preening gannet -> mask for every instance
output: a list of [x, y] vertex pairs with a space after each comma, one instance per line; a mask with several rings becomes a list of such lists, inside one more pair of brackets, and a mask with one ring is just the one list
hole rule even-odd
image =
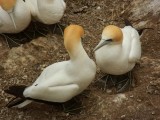
[[44, 69], [40, 76], [37, 79], [32, 85], [28, 87], [24, 86], [10, 86], [8, 89], [4, 90], [7, 93], [16, 96], [16, 99], [9, 102], [7, 106], [10, 107], [16, 106], [20, 108], [25, 106], [33, 101], [40, 101], [57, 102], [62, 103], [60, 102], [65, 102], [69, 100], [75, 96], [79, 94], [89, 86], [89, 85], [95, 77], [96, 71], [96, 66], [93, 60], [90, 59], [84, 49], [81, 42], [81, 37], [83, 37], [84, 33], [84, 31], [82, 27], [78, 25], [69, 25], [64, 31], [64, 44], [66, 49], [69, 54], [70, 58], [70, 60], [56, 63], [53, 64]]

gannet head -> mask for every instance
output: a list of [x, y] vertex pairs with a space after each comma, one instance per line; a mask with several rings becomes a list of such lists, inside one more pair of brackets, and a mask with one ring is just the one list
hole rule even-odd
[[112, 25], [108, 25], [110, 26], [105, 27], [102, 33], [102, 38], [100, 43], [95, 47], [94, 51], [95, 51], [104, 46], [104, 45], [111, 44], [121, 44], [121, 43], [123, 39], [123, 35], [122, 31], [119, 27]]
[[13, 14], [13, 10], [17, 0], [0, 0], [0, 5], [2, 8], [3, 9], [7, 12], [8, 12], [9, 15], [14, 25], [15, 29], [17, 28], [14, 20]]
[[81, 40], [81, 39], [84, 35], [84, 31], [83, 27], [82, 27], [78, 25], [69, 25], [69, 26], [65, 28], [64, 33], [64, 43], [65, 47], [69, 53], [69, 54], [73, 54], [76, 50], [78, 46], [79, 44], [80, 46]]

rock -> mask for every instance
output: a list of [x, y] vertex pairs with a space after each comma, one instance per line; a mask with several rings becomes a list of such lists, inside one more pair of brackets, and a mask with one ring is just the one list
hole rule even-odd
[[135, 97], [133, 96], [135, 95], [132, 95], [128, 97], [132, 98]]
[[137, 101], [137, 102], [141, 102], [142, 100], [138, 98]]
[[29, 77], [26, 75], [25, 75], [21, 78], [25, 80]]
[[123, 115], [122, 114], [121, 119], [123, 119], [127, 116], [125, 115]]
[[111, 89], [107, 89], [106, 91], [109, 95], [110, 93], [111, 95], [112, 91]]
[[158, 15], [160, 11], [160, 4], [159, 0], [144, 0], [146, 1], [142, 0], [136, 0], [138, 1], [133, 1], [132, 0], [130, 9], [127, 10], [128, 14], [130, 14], [130, 19], [135, 20], [139, 19], [141, 20], [149, 14], [150, 14], [150, 18], [153, 16]]
[[86, 6], [84, 6], [78, 9], [76, 9], [72, 12], [74, 13], [77, 14], [75, 13], [80, 13], [85, 12], [85, 10], [89, 7]]
[[97, 3], [95, 2], [94, 2], [90, 5], [93, 7], [95, 7]]
[[99, 6], [95, 9], [100, 10], [102, 8]]
[[6, 98], [5, 101], [6, 102], [10, 101]]
[[147, 57], [145, 57], [145, 56], [141, 58], [141, 66], [145, 67], [143, 66], [149, 66], [155, 70], [155, 71], [159, 71], [160, 69], [160, 59], [154, 59]]
[[147, 93], [149, 94], [156, 95], [160, 95], [160, 80], [159, 79], [156, 81], [151, 82], [149, 86], [147, 88]]
[[[31, 41], [31, 42], [21, 46], [17, 47], [11, 49], [8, 54], [7, 59], [2, 65], [2, 67], [4, 67], [5, 71], [6, 69], [8, 73], [12, 73], [18, 69], [22, 69], [25, 68], [27, 66], [31, 65], [31, 66], [38, 63], [39, 61], [39, 59], [44, 58], [42, 59], [46, 58], [47, 60], [47, 56], [51, 49], [52, 50], [56, 50], [54, 49], [55, 47], [53, 46], [56, 46], [54, 40], [45, 38], [46, 37], [41, 37], [36, 39]], [[21, 68], [22, 66], [23, 68]]]
[[155, 115], [156, 114], [155, 111], [151, 111], [153, 112], [150, 114]]
[[120, 105], [120, 103], [121, 105], [123, 101], [126, 100], [127, 100], [127, 98], [125, 94], [120, 94], [116, 95], [117, 96], [113, 99], [113, 103], [114, 102]]

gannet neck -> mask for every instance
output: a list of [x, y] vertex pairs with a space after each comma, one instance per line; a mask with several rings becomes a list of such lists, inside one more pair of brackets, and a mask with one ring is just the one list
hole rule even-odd
[[89, 58], [86, 52], [83, 47], [81, 42], [80, 41], [79, 45], [75, 46], [75, 49], [71, 50], [73, 51], [68, 51], [71, 61], [79, 61], [84, 60]]
[[82, 59], [86, 57], [87, 56], [88, 56], [83, 47], [81, 41], [81, 39], [84, 35], [84, 31], [83, 27], [82, 27], [78, 25], [69, 25], [69, 26], [65, 28], [64, 33], [64, 44], [66, 49], [69, 54], [72, 61], [75, 60]]

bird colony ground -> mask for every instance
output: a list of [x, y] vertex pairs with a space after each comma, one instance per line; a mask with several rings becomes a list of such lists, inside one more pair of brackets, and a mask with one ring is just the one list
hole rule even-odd
[[84, 48], [92, 59], [94, 59], [93, 48], [96, 46], [100, 39], [102, 30], [106, 25], [113, 24], [124, 27], [123, 17], [128, 18], [131, 22], [137, 28], [150, 27], [155, 30], [146, 30], [141, 37], [142, 47], [142, 56], [140, 61], [133, 71], [136, 82], [134, 88], [121, 94], [116, 94], [113, 89], [102, 90], [96, 81], [104, 75], [97, 67], [97, 74], [95, 79], [88, 88], [88, 89], [75, 98], [81, 103], [80, 111], [78, 113], [66, 112], [58, 106], [38, 103], [33, 103], [21, 109], [13, 108], [9, 109], [5, 107], [6, 103], [13, 97], [4, 93], [3, 89], [14, 84], [19, 84], [30, 85], [39, 75], [46, 66], [59, 61], [68, 60], [69, 56], [64, 48], [63, 42], [63, 38], [61, 34], [56, 34], [56, 30], [53, 32], [49, 31], [45, 36], [41, 35], [39, 37], [17, 47], [9, 49], [5, 40], [2, 36], [0, 39], [0, 120], [114, 120], [118, 119], [129, 120], [160, 120], [160, 1], [158, 0], [66, 0], [67, 6], [66, 12], [63, 18], [60, 22], [61, 25], [66, 26], [70, 24], [78, 24], [83, 26], [85, 30], [85, 37], [83, 41]]

